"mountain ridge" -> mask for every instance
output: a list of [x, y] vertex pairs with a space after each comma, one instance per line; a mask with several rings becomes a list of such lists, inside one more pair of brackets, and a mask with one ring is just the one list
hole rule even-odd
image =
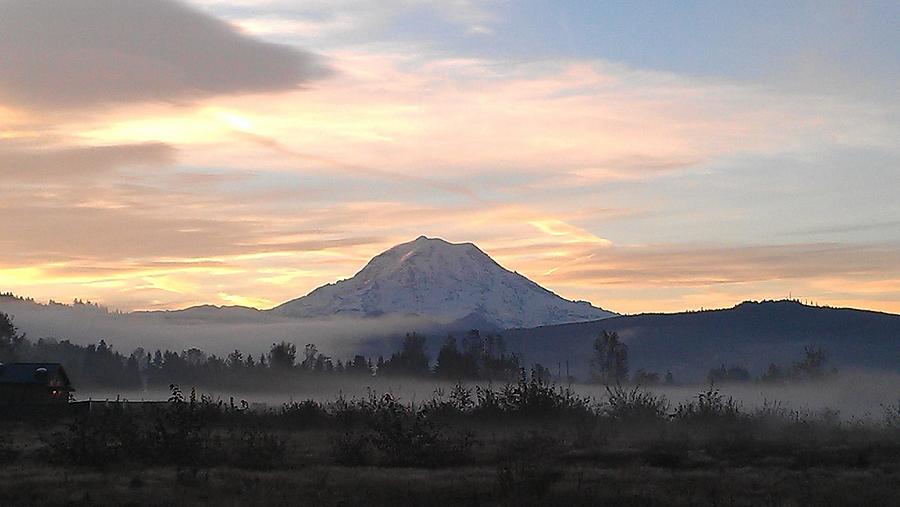
[[629, 348], [633, 371], [643, 369], [663, 374], [670, 369], [681, 380], [702, 380], [709, 369], [723, 365], [739, 365], [758, 375], [774, 362], [785, 366], [802, 357], [804, 346], [822, 347], [839, 368], [859, 368], [900, 371], [900, 315], [870, 310], [807, 305], [791, 300], [743, 301], [731, 308], [673, 313], [649, 313], [617, 316], [606, 320], [507, 330], [504, 334], [509, 349], [519, 351], [525, 359], [554, 364], [568, 362], [575, 374], [584, 375], [587, 370], [593, 340], [602, 330], [617, 332]]

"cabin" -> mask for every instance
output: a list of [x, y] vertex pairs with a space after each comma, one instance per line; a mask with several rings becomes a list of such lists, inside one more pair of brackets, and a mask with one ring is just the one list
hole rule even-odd
[[74, 390], [68, 377], [61, 364], [55, 363], [0, 363], [0, 406], [7, 405], [63, 405], [68, 403], [70, 395]]

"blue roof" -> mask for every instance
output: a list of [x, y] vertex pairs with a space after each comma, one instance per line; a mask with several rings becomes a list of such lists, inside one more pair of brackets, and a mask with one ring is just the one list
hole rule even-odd
[[[10, 363], [6, 364], [0, 363], [0, 384], [33, 384], [46, 385], [49, 379], [54, 378], [61, 377], [67, 386], [70, 382], [61, 364], [57, 363]], [[46, 376], [39, 375], [40, 369], [46, 370]]]

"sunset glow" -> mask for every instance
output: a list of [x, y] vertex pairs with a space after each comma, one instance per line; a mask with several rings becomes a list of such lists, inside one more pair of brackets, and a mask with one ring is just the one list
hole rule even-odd
[[[824, 6], [784, 6], [786, 18], [816, 12], [819, 25], [799, 27], [765, 19], [743, 19], [741, 33], [696, 34], [728, 49], [727, 55], [666, 51], [662, 40], [693, 35], [663, 23], [664, 14], [611, 5], [612, 13], [596, 12], [596, 23], [633, 23], [633, 52], [612, 50], [601, 26], [579, 24], [580, 8], [548, 2], [460, 2], [451, 10], [436, 2], [315, 2], [199, 0], [186, 4], [155, 0], [171, 22], [198, 23], [194, 36], [223, 52], [187, 64], [140, 42], [153, 23], [134, 29], [135, 39], [113, 52], [103, 47], [104, 30], [139, 20], [139, 14], [79, 13], [70, 23], [92, 14], [94, 40], [77, 40], [83, 47], [69, 48], [78, 26], [45, 35], [17, 32], [0, 21], [0, 290], [45, 300], [89, 299], [119, 310], [180, 308], [200, 304], [270, 307], [357, 272], [374, 254], [422, 234], [476, 244], [505, 266], [570, 299], [588, 300], [616, 312], [672, 311], [729, 306], [746, 299], [800, 298], [816, 303], [900, 312], [900, 106], [896, 93], [900, 40], [875, 13], [860, 6], [852, 26], [842, 26], [843, 12]], [[807, 41], [808, 61], [788, 44], [759, 47], [748, 37], [768, 34], [778, 41], [795, 29]], [[394, 26], [400, 16], [443, 28], [428, 35]], [[880, 75], [859, 84], [855, 66], [873, 59], [884, 67]], [[713, 65], [733, 53], [742, 65]], [[721, 23], [736, 23], [741, 13], [727, 13]], [[551, 35], [567, 44], [536, 44]], [[829, 37], [835, 25], [847, 30], [843, 37]]]

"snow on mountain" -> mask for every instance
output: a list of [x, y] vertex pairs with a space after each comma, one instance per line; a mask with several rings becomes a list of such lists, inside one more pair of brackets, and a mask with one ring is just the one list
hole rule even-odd
[[391, 314], [418, 315], [444, 323], [477, 316], [503, 328], [528, 327], [603, 319], [615, 314], [587, 303], [567, 300], [542, 287], [523, 276], [505, 269], [471, 243], [453, 244], [440, 239], [422, 236], [413, 241], [398, 245], [376, 256], [354, 277], [318, 288], [308, 295], [288, 302], [274, 309], [276, 313], [291, 317], [368, 316]]

